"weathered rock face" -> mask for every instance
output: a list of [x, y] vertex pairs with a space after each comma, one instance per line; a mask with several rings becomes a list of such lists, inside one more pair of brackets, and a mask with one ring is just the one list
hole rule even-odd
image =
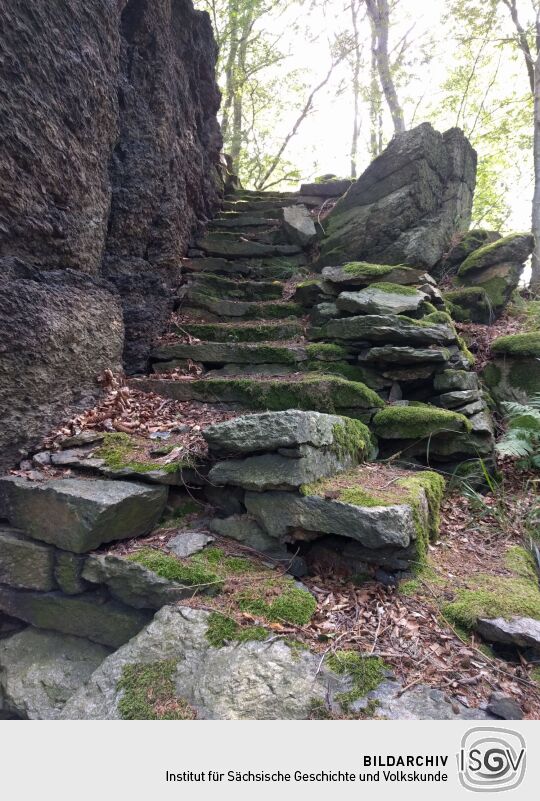
[[348, 261], [363, 259], [372, 262], [432, 266], [442, 258], [455, 231], [465, 231], [469, 227], [476, 172], [476, 153], [459, 129], [451, 129], [443, 134], [436, 132], [428, 122], [395, 137], [384, 152], [373, 162], [335, 206], [326, 221], [327, 237], [322, 241], [320, 265], [335, 265]]
[[69, 270], [42, 271], [26, 266], [20, 259], [3, 261], [0, 255], [0, 417], [2, 421], [0, 432], [0, 472], [9, 467], [29, 448], [38, 444], [40, 438], [66, 411], [90, 405], [99, 391], [97, 377], [105, 368], [118, 369], [121, 363], [124, 329], [119, 298], [104, 282]]
[[88, 679], [110, 653], [108, 648], [81, 638], [29, 628], [5, 640], [0, 643], [0, 708], [27, 719], [56, 719], [65, 703]]
[[177, 696], [195, 708], [199, 717], [205, 719], [304, 719], [308, 717], [312, 700], [317, 699], [327, 707], [334, 708], [336, 691], [347, 689], [347, 682], [321, 665], [321, 657], [304, 649], [296, 653], [283, 642], [251, 642], [216, 648], [211, 646], [206, 638], [209, 612], [183, 607], [167, 606], [158, 612], [150, 625], [128, 644], [105, 660], [86, 685], [73, 695], [62, 711], [63, 719], [120, 719], [122, 715], [118, 705], [125, 692], [117, 687], [125, 666], [136, 664], [153, 664], [168, 660], [177, 661], [173, 679]]
[[[123, 336], [118, 288], [126, 327], [125, 365], [130, 371], [145, 367], [150, 341], [166, 319], [172, 294], [169, 289], [178, 280], [180, 259], [197, 224], [210, 215], [218, 199], [217, 168], [221, 139], [216, 119], [219, 97], [214, 77], [216, 50], [208, 15], [194, 11], [191, 0], [62, 0], [58, 3], [32, 4], [0, 2], [3, 26], [0, 56], [3, 64], [0, 108], [2, 123], [0, 170], [0, 336], [5, 362], [0, 369], [5, 395], [0, 402], [8, 465], [18, 447], [32, 443], [95, 388], [95, 377], [105, 367], [118, 368]], [[108, 285], [74, 281], [68, 269], [111, 281]], [[22, 274], [29, 266], [56, 273], [50, 276], [34, 273], [31, 280]], [[8, 266], [18, 261], [16, 273]]]

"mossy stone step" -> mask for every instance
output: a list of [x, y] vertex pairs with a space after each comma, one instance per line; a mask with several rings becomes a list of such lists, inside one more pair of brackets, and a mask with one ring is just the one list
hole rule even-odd
[[232, 229], [255, 228], [268, 228], [276, 226], [276, 218], [252, 215], [248, 214], [239, 214], [231, 217], [224, 216], [216, 218], [209, 223], [208, 227], [211, 229]]
[[377, 394], [362, 383], [350, 381], [337, 376], [307, 374], [298, 380], [287, 379], [223, 378], [179, 381], [153, 378], [131, 379], [133, 387], [178, 400], [191, 400], [203, 402], [239, 404], [250, 409], [277, 411], [287, 409], [301, 409], [333, 413], [342, 411], [348, 415], [368, 422], [375, 411], [385, 405]]
[[249, 216], [251, 218], [260, 218], [271, 219], [275, 222], [282, 219], [282, 207], [278, 207], [276, 208], [260, 209], [254, 208], [247, 210], [238, 209], [238, 210], [229, 209], [221, 211], [214, 217], [214, 221], [237, 219], [241, 217]]
[[182, 265], [185, 271], [191, 273], [206, 273], [221, 274], [237, 276], [248, 276], [253, 279], [273, 280], [280, 279], [286, 280], [298, 274], [307, 264], [307, 260], [304, 254], [298, 254], [293, 256], [235, 260], [231, 261], [224, 258], [206, 257], [183, 260]]
[[[300, 202], [300, 197], [292, 198], [272, 198], [268, 199], [262, 198], [257, 198], [230, 200], [223, 201], [223, 210], [230, 211], [248, 212], [255, 211], [264, 211], [280, 209], [287, 206], [294, 205]], [[311, 205], [316, 205], [316, 201], [307, 197], [308, 204], [311, 199]], [[301, 201], [305, 202], [306, 198]]]
[[275, 300], [282, 297], [284, 285], [280, 280], [268, 281], [259, 281], [245, 280], [237, 281], [211, 273], [202, 273], [192, 278], [189, 284], [189, 292], [201, 291], [206, 294], [212, 295], [219, 299], [225, 299], [251, 301], [258, 301]]
[[219, 318], [228, 317], [248, 319], [282, 319], [290, 317], [301, 317], [304, 313], [302, 307], [291, 302], [281, 301], [255, 302], [220, 299], [206, 293], [193, 289], [188, 291], [187, 297], [189, 302], [188, 306], [203, 309]]
[[230, 363], [245, 364], [269, 363], [294, 365], [307, 360], [307, 353], [305, 348], [299, 345], [290, 345], [283, 347], [272, 344], [201, 342], [192, 344], [184, 343], [169, 344], [161, 346], [153, 350], [151, 357], [155, 361], [182, 360], [189, 359], [206, 364], [225, 364]]
[[283, 320], [285, 321], [253, 323], [242, 325], [231, 323], [184, 323], [178, 329], [180, 333], [186, 333], [198, 339], [214, 342], [258, 342], [286, 340], [293, 339], [303, 335], [303, 326], [301, 322], [294, 320]]
[[209, 255], [233, 259], [239, 258], [285, 256], [300, 254], [303, 250], [295, 245], [277, 244], [266, 244], [254, 241], [241, 240], [236, 234], [214, 234], [210, 233], [196, 241], [197, 246]]

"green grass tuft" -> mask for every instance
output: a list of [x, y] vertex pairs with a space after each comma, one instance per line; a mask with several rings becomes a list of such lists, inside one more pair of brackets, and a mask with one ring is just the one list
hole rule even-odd
[[123, 668], [121, 677], [117, 685], [117, 689], [125, 691], [118, 704], [118, 710], [123, 720], [193, 720], [196, 716], [195, 712], [186, 701], [177, 697], [173, 678], [177, 664], [175, 660], [165, 660], [146, 664], [127, 664]]

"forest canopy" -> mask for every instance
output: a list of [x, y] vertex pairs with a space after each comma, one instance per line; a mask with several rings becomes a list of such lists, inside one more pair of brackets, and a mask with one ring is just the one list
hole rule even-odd
[[460, 126], [478, 152], [479, 163], [472, 225], [502, 230], [528, 229], [534, 185], [533, 154], [533, 107], [537, 2], [530, 0], [435, 0], [428, 4], [410, 0], [196, 0], [197, 7], [210, 13], [219, 47], [219, 80], [222, 93], [221, 119], [226, 151], [246, 188], [285, 188], [329, 174], [355, 177], [378, 155], [395, 133], [428, 120], [439, 130]]

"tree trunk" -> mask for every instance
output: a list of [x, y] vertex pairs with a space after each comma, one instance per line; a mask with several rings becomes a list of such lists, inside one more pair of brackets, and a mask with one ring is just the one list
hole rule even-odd
[[375, 52], [378, 70], [382, 88], [392, 118], [395, 134], [405, 131], [405, 125], [403, 111], [400, 105], [392, 76], [388, 51], [389, 13], [388, 0], [366, 0], [368, 14], [373, 23], [376, 35], [376, 47]]
[[534, 143], [533, 148], [534, 170], [534, 191], [532, 207], [532, 224], [531, 228], [534, 236], [535, 242], [534, 250], [532, 256], [532, 268], [530, 288], [533, 292], [540, 293], [540, 51], [536, 58], [534, 69]]
[[225, 89], [222, 107], [222, 114], [221, 127], [223, 139], [227, 147], [228, 141], [230, 113], [233, 102], [235, 91], [235, 68], [238, 45], [238, 5], [237, 0], [229, 0], [228, 11], [228, 18], [230, 30], [229, 38], [229, 49], [224, 69], [225, 83]]
[[359, 78], [361, 62], [361, 53], [358, 26], [358, 20], [359, 6], [357, 0], [351, 0], [351, 10], [354, 38], [354, 59], [352, 89], [353, 91], [353, 127], [350, 159], [351, 157], [350, 177], [357, 178], [357, 165], [358, 143], [360, 127], [359, 120], [359, 112], [360, 90]]
[[370, 147], [369, 147], [371, 158], [374, 159], [382, 152], [382, 128], [381, 95], [378, 74], [376, 52], [377, 38], [374, 24], [370, 17], [371, 39], [371, 55], [370, 76], [369, 99], [370, 137]]

